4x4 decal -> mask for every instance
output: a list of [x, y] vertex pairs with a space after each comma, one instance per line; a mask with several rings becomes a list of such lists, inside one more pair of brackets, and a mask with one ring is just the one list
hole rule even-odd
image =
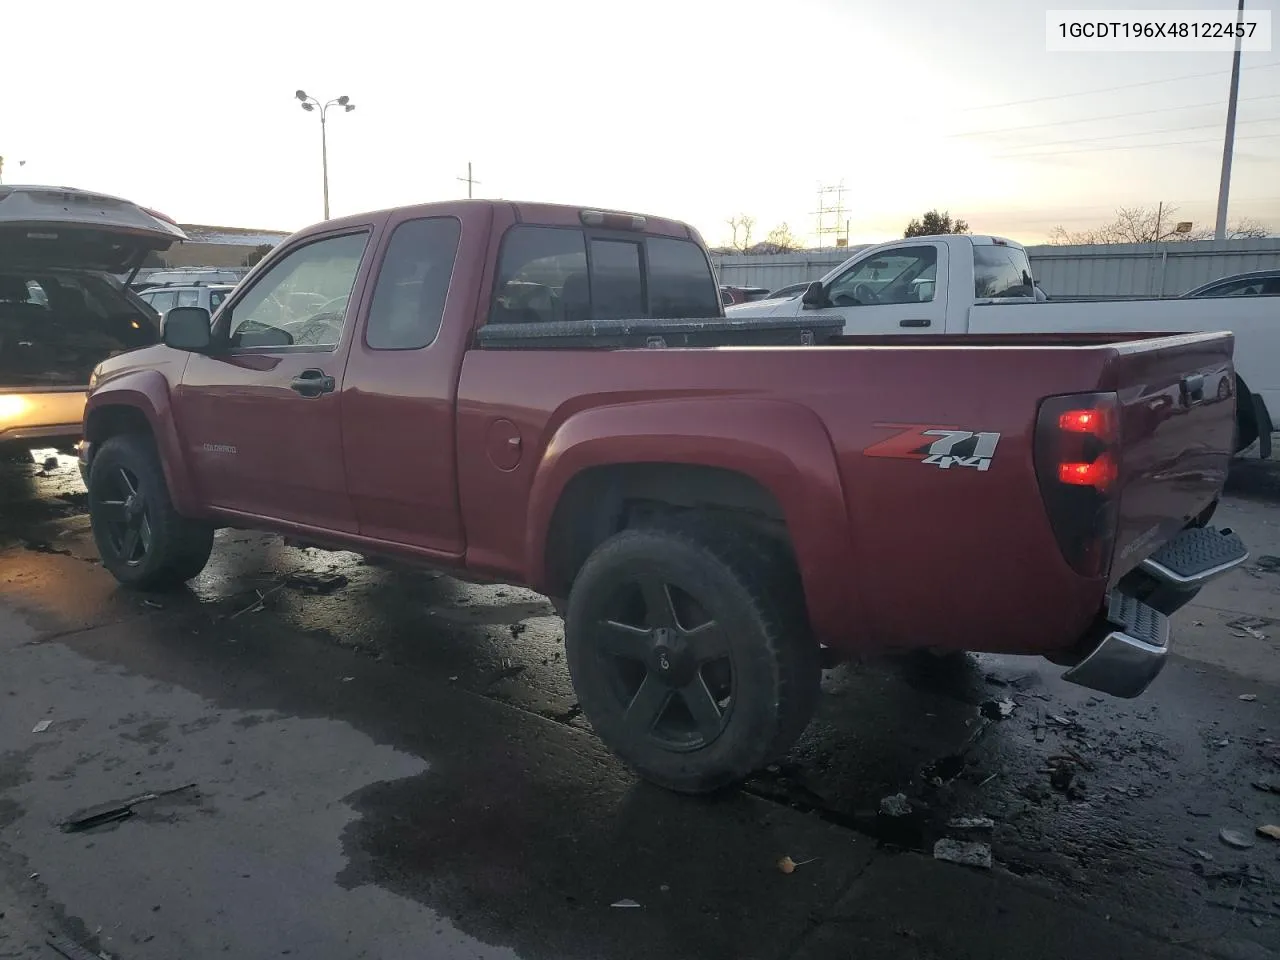
[[997, 432], [977, 432], [931, 424], [903, 424], [875, 423], [874, 427], [897, 429], [898, 433], [863, 450], [864, 455], [873, 457], [915, 460], [944, 470], [954, 466], [975, 468], [980, 471], [988, 470], [994, 456], [1001, 434]]

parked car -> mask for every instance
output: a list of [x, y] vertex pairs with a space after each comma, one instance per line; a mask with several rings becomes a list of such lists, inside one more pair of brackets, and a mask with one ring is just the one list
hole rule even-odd
[[720, 285], [721, 303], [725, 305], [753, 302], [768, 297], [768, 290], [764, 288], [729, 285]]
[[70, 449], [80, 437], [86, 391], [93, 367], [112, 354], [158, 342], [160, 318], [113, 275], [135, 270], [150, 252], [163, 250], [185, 236], [175, 223], [159, 214], [122, 199], [70, 188], [15, 185], [0, 187], [0, 444], [28, 448], [45, 446]]
[[1258, 296], [1280, 296], [1280, 270], [1260, 270], [1221, 278], [1202, 285], [1182, 294], [1182, 298], [1195, 298], [1241, 296], [1249, 297]]
[[769, 292], [767, 296], [762, 299], [776, 299], [796, 297], [802, 295], [812, 281], [805, 281], [788, 285]]
[[1158, 673], [1168, 651], [1169, 613], [1248, 555], [1238, 537], [1206, 526], [1225, 483], [1234, 426], [1232, 336], [1010, 335], [970, 338], [839, 337], [840, 317], [725, 318], [702, 238], [688, 225], [653, 217], [539, 204], [470, 201], [401, 208], [332, 220], [304, 230], [277, 246], [232, 293], [213, 322], [203, 308], [174, 307], [161, 344], [105, 360], [96, 370], [81, 445], [93, 532], [104, 566], [124, 585], [159, 589], [196, 577], [209, 559], [217, 526], [284, 531], [304, 543], [418, 562], [474, 579], [522, 583], [550, 597], [565, 618], [566, 657], [581, 705], [596, 734], [643, 777], [681, 792], [713, 791], [778, 760], [810, 721], [824, 658], [918, 646], [1049, 655], [1073, 682], [1122, 698], [1139, 695]]
[[155, 270], [143, 275], [139, 275], [130, 285], [136, 292], [159, 286], [207, 284], [220, 284], [234, 286], [244, 275], [247, 270], [230, 268], [188, 268], [178, 269]]
[[213, 314], [221, 303], [234, 288], [234, 284], [206, 284], [198, 282], [191, 284], [164, 284], [150, 287], [138, 293], [138, 297], [154, 309], [163, 320], [169, 310], [176, 306], [194, 306], [202, 308]]
[[1232, 331], [1236, 338], [1237, 451], [1242, 452], [1258, 441], [1261, 457], [1271, 456], [1271, 435], [1280, 415], [1280, 324], [1276, 320], [1274, 304], [1258, 297], [1234, 296], [1205, 303], [1201, 297], [1076, 300], [1044, 297], [1035, 284], [1024, 247], [1008, 239], [988, 236], [946, 235], [905, 239], [863, 249], [814, 283], [801, 298], [728, 307], [725, 312], [735, 317], [842, 317], [848, 334], [875, 335], [904, 332], [926, 336], [1020, 333]]

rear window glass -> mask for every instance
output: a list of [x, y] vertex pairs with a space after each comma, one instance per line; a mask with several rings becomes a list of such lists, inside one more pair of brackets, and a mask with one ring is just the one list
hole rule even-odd
[[515, 226], [504, 237], [490, 318], [491, 323], [579, 321], [597, 319], [710, 317], [718, 314], [717, 289], [706, 257], [696, 244], [672, 238], [590, 238], [590, 248], [584, 231], [570, 228]]
[[720, 296], [705, 255], [697, 245], [689, 241], [670, 238], [653, 237], [646, 240], [649, 272], [648, 277], [649, 305], [654, 318], [680, 319], [716, 316], [719, 312], [718, 303]]
[[975, 245], [973, 249], [975, 273], [975, 298], [1034, 297], [1035, 293], [1029, 260], [1022, 249], [1001, 245]]
[[366, 343], [374, 350], [409, 350], [423, 348], [434, 341], [440, 328], [460, 237], [460, 221], [451, 217], [437, 217], [407, 221], [399, 225], [392, 236], [378, 276], [366, 329]]

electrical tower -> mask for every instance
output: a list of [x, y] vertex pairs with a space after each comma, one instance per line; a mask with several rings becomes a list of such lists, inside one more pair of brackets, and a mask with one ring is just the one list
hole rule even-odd
[[[813, 213], [816, 217], [816, 230], [819, 246], [825, 246], [824, 237], [828, 235], [836, 235], [836, 246], [847, 246], [849, 225], [843, 200], [845, 187], [842, 179], [838, 185], [819, 186], [818, 195], [818, 209]], [[829, 199], [833, 193], [836, 199], [833, 205]]]

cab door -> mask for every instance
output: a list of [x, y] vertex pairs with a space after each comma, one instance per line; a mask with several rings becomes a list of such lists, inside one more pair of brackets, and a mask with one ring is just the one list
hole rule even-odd
[[802, 313], [823, 316], [837, 315], [845, 320], [844, 333], [851, 336], [871, 335], [944, 333], [946, 328], [946, 283], [948, 264], [948, 250], [945, 244], [924, 242], [891, 248], [856, 262], [826, 285], [827, 305], [818, 308], [804, 307]]
[[220, 310], [214, 332], [216, 349], [207, 354], [191, 354], [175, 399], [175, 415], [202, 499], [208, 506], [277, 522], [350, 533], [357, 527], [344, 472], [341, 393], [355, 304], [366, 272], [372, 230], [371, 226], [303, 238]]

